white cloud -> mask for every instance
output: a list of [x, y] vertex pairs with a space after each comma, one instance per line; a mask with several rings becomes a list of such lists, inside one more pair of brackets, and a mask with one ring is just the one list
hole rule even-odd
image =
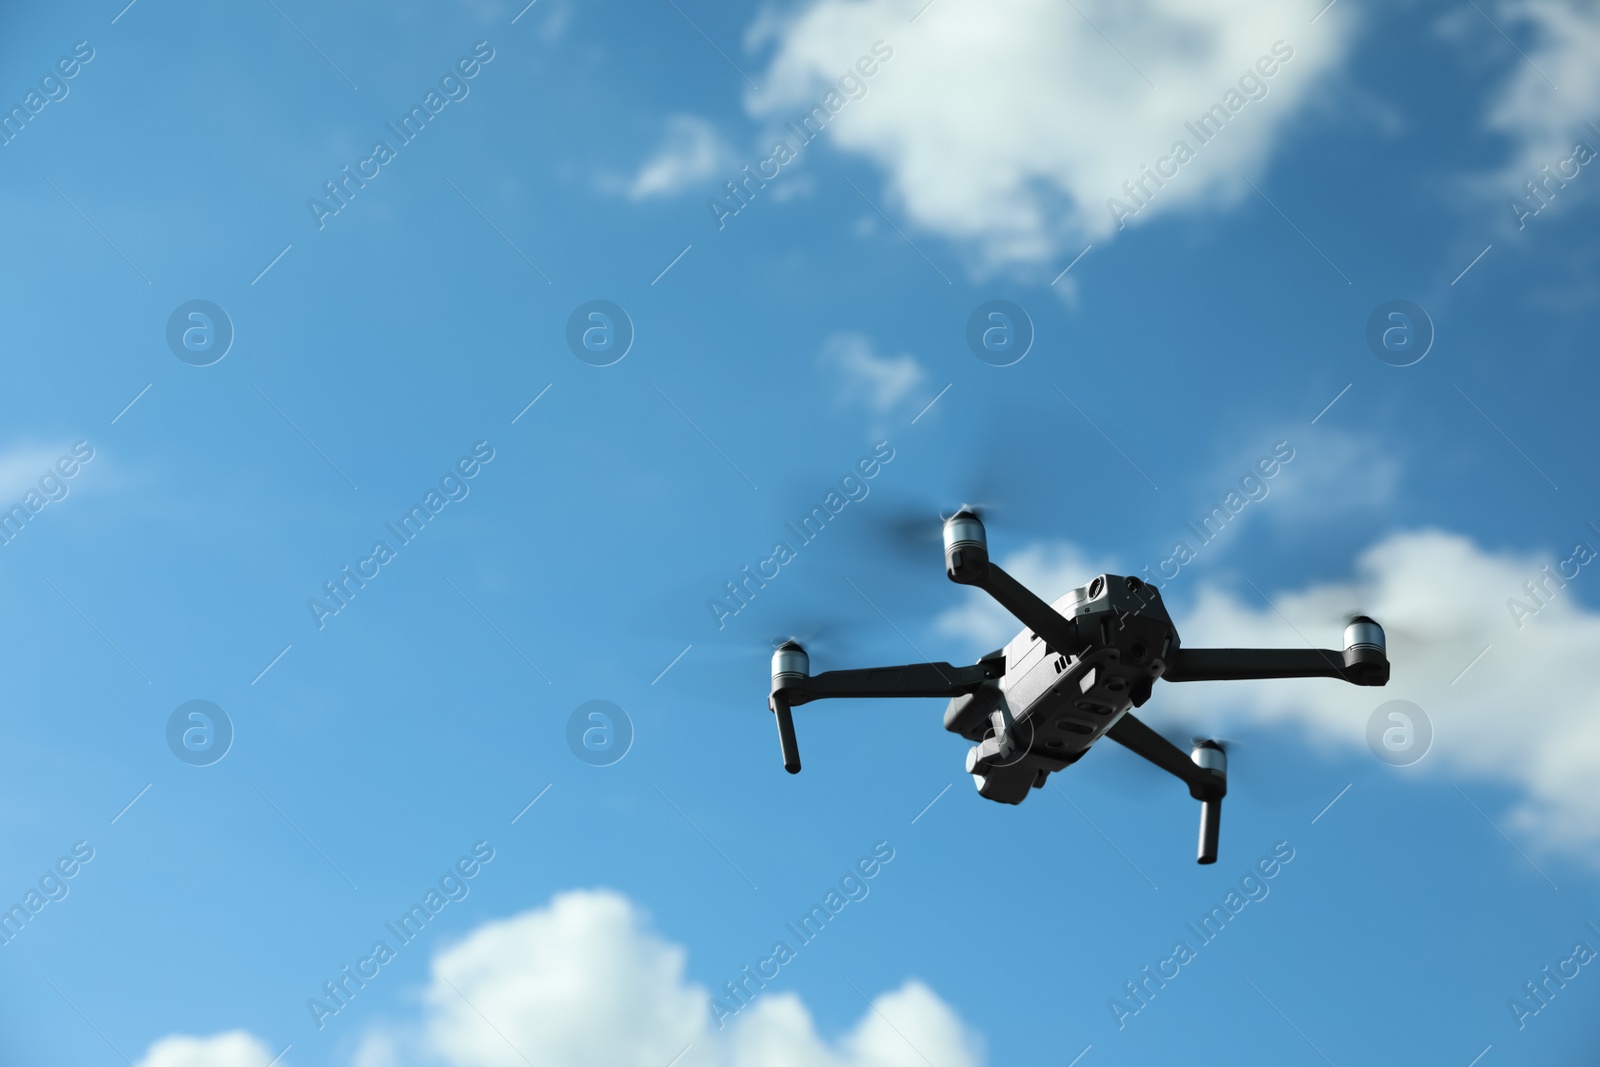
[[836, 334], [824, 342], [821, 358], [823, 365], [840, 372], [843, 378], [843, 395], [846, 400], [860, 403], [877, 412], [886, 411], [903, 399], [909, 392], [924, 380], [924, 372], [913, 356], [903, 353], [897, 356], [881, 356], [876, 354], [869, 340], [858, 334]]
[[[775, 53], [746, 105], [752, 113], [776, 120], [797, 119], [818, 104], [875, 41], [882, 40], [894, 53], [866, 83], [866, 95], [843, 106], [826, 126], [836, 147], [868, 157], [885, 170], [892, 199], [916, 225], [971, 247], [979, 269], [1054, 261], [1088, 239], [1105, 240], [1117, 231], [1107, 198], [1129, 199], [1122, 187], [1184, 140], [1197, 153], [1164, 187], [1156, 188], [1135, 224], [1171, 210], [1228, 205], [1251, 193], [1245, 179], [1260, 179], [1278, 139], [1349, 50], [1353, 15], [1349, 5], [1335, 6], [1311, 24], [1323, 0], [1263, 4], [1248, 0], [999, 0], [984, 4], [937, 2], [910, 23], [925, 0], [816, 0], [779, 28], [764, 20], [748, 37], [753, 41], [776, 40]], [[1184, 126], [1238, 87], [1240, 78], [1281, 39], [1294, 55], [1264, 82], [1267, 95], [1240, 106], [1220, 135], [1203, 146]]]
[[[1524, 586], [1557, 561], [1528, 554], [1490, 553], [1462, 535], [1430, 530], [1394, 534], [1368, 548], [1357, 560], [1352, 578], [1294, 590], [1267, 590], [1270, 607], [1248, 588], [1239, 594], [1203, 583], [1191, 612], [1175, 621], [1186, 646], [1200, 647], [1341, 647], [1343, 626], [1352, 614], [1368, 613], [1385, 627], [1393, 675], [1387, 688], [1363, 688], [1328, 680], [1280, 680], [1159, 685], [1144, 718], [1158, 728], [1167, 716], [1225, 736], [1237, 724], [1294, 727], [1316, 742], [1366, 752], [1366, 722], [1380, 704], [1398, 698], [1420, 705], [1434, 726], [1433, 748], [1406, 774], [1503, 786], [1518, 794], [1503, 827], [1542, 848], [1600, 863], [1600, 657], [1600, 613], [1582, 607], [1572, 587], [1541, 594], [1542, 608], [1527, 597]], [[1040, 594], [1050, 599], [1106, 568], [1086, 563], [1071, 545], [1035, 546], [1004, 564]], [[1006, 613], [977, 599], [937, 619], [938, 628], [992, 648], [1019, 629]], [[1539, 610], [1519, 628], [1507, 601], [1513, 598]], [[1600, 559], [1579, 570], [1573, 584], [1600, 582]], [[1487, 646], [1483, 659], [1461, 674]]]
[[[434, 960], [434, 983], [425, 994], [427, 1045], [450, 1067], [513, 1067], [528, 1061], [578, 1067], [661, 1067], [689, 1046], [678, 1067], [910, 1067], [925, 1054], [942, 1067], [968, 1067], [978, 1062], [963, 1027], [943, 1001], [914, 982], [879, 998], [857, 1026], [832, 1048], [819, 1037], [801, 1001], [792, 994], [765, 991], [721, 1032], [713, 1026], [706, 989], [684, 981], [686, 950], [651, 933], [641, 912], [622, 895], [605, 891], [577, 891], [558, 895], [548, 907], [485, 926]], [[879, 1012], [895, 1023], [887, 1027]]]
[[727, 171], [731, 174], [733, 154], [712, 125], [704, 119], [689, 115], [675, 115], [668, 120], [665, 136], [654, 154], [643, 163], [626, 190], [633, 201], [671, 196], [698, 185], [713, 183]]
[[[1574, 142], [1580, 139], [1600, 151], [1600, 138], [1586, 124], [1600, 117], [1600, 8], [1590, 0], [1516, 0], [1493, 9], [1499, 25], [1509, 33], [1530, 26], [1534, 40], [1524, 50], [1526, 58], [1517, 55], [1503, 94], [1487, 114], [1487, 126], [1511, 139], [1515, 149], [1503, 172], [1494, 179], [1511, 195], [1522, 194], [1522, 182], [1543, 180], [1542, 165], [1555, 171], [1558, 163], [1571, 155]], [[1485, 25], [1483, 31], [1498, 39], [1498, 34]]]
[[[1385, 508], [1392, 504], [1400, 488], [1402, 466], [1395, 454], [1371, 434], [1354, 434], [1323, 425], [1309, 438], [1299, 431], [1284, 430], [1281, 440], [1287, 440], [1294, 449], [1294, 460], [1283, 465], [1278, 475], [1267, 481], [1272, 503], [1263, 502], [1262, 512], [1280, 521], [1295, 523], [1321, 523], [1357, 512]], [[1252, 460], [1237, 463], [1240, 474], [1250, 469]], [[1258, 454], [1265, 457], [1269, 450], [1262, 448]]]
[[[418, 1018], [369, 1030], [351, 1061], [353, 1067], [525, 1067], [528, 1062], [569, 1067], [824, 1067], [977, 1067], [983, 1062], [979, 1043], [942, 999], [914, 980], [876, 998], [855, 1026], [832, 1043], [821, 1037], [798, 995], [767, 989], [719, 1031], [713, 1021], [707, 990], [685, 978], [686, 950], [653, 932], [641, 911], [626, 897], [608, 890], [559, 893], [547, 906], [484, 925], [434, 957]], [[267, 1059], [222, 1059], [222, 1041], [254, 1040], [231, 1034], [208, 1041], [173, 1036], [157, 1043], [141, 1067], [265, 1067]], [[219, 1059], [182, 1059], [166, 1049], [211, 1049]]]
[[243, 1031], [232, 1031], [207, 1038], [176, 1035], [160, 1039], [151, 1045], [136, 1067], [267, 1067], [274, 1055], [261, 1040]]

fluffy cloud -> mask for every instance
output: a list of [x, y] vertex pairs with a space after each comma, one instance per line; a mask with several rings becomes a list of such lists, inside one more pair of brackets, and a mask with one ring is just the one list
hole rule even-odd
[[[686, 949], [655, 934], [638, 908], [619, 893], [599, 890], [560, 893], [548, 906], [484, 925], [434, 957], [419, 1019], [370, 1030], [351, 1060], [352, 1067], [526, 1067], [527, 1063], [582, 1067], [828, 1067], [976, 1067], [982, 1062], [979, 1044], [944, 1001], [915, 980], [876, 998], [854, 1028], [832, 1043], [822, 1039], [801, 1000], [793, 992], [765, 991], [720, 1030], [714, 1024], [706, 988], [685, 980]], [[174, 1036], [157, 1043], [139, 1067], [266, 1067], [265, 1046], [241, 1033], [206, 1040]]]
[[[1554, 171], [1558, 162], [1569, 157], [1575, 140], [1581, 139], [1600, 150], [1600, 136], [1587, 124], [1600, 116], [1600, 65], [1595, 58], [1600, 52], [1600, 7], [1587, 0], [1518, 0], [1493, 8], [1498, 23], [1508, 31], [1530, 30], [1533, 40], [1523, 50], [1526, 56], [1515, 56], [1508, 83], [1487, 117], [1487, 126], [1510, 139], [1514, 147], [1503, 174], [1494, 179], [1501, 187], [1509, 183], [1511, 193], [1519, 193], [1523, 182], [1542, 179], [1541, 165]], [[1474, 28], [1497, 39], [1499, 34], [1486, 25]]]
[[274, 1055], [261, 1040], [243, 1031], [233, 1031], [210, 1037], [170, 1036], [153, 1043], [136, 1067], [267, 1067]]
[[[1123, 187], [1184, 139], [1195, 153], [1137, 214], [1135, 224], [1169, 211], [1229, 204], [1250, 193], [1246, 178], [1260, 178], [1280, 136], [1349, 51], [1353, 15], [1350, 5], [1337, 5], [1312, 22], [1324, 0], [1262, 4], [1247, 0], [1002, 0], [981, 4], [937, 2], [918, 15], [926, 0], [817, 0], [780, 26], [763, 20], [757, 38], [775, 37], [774, 55], [746, 105], [753, 114], [781, 121], [810, 112], [874, 41], [884, 40], [895, 52], [870, 81], [867, 95], [839, 111], [827, 126], [836, 147], [865, 156], [885, 170], [893, 202], [918, 226], [973, 248], [978, 268], [1053, 262], [1088, 239], [1105, 240], [1118, 229], [1107, 200], [1128, 197]], [[1241, 103], [1221, 134], [1204, 146], [1184, 127], [1232, 91]], [[1294, 55], [1269, 78], [1256, 78], [1266, 95], [1246, 102], [1238, 91], [1241, 77], [1280, 40]]]
[[664, 139], [653, 156], [644, 162], [627, 187], [627, 195], [634, 200], [672, 196], [688, 188], [711, 183], [725, 170], [731, 171], [733, 154], [710, 123], [696, 116], [678, 115], [669, 119]]
[[823, 366], [839, 373], [843, 381], [842, 393], [846, 400], [861, 404], [877, 412], [883, 412], [893, 407], [924, 379], [923, 370], [912, 355], [880, 356], [875, 352], [869, 340], [859, 334], [840, 334], [830, 337], [824, 344], [821, 359]]
[[713, 1026], [706, 989], [684, 981], [685, 950], [651, 932], [637, 908], [617, 893], [600, 891], [562, 893], [546, 908], [487, 925], [435, 959], [427, 1002], [426, 1044], [449, 1067], [513, 1067], [527, 1061], [585, 1067], [660, 1067], [682, 1054], [677, 1067], [909, 1067], [925, 1054], [942, 1067], [965, 1067], [978, 1063], [960, 1022], [936, 996], [914, 982], [878, 999], [859, 1025], [833, 1049], [818, 1036], [804, 1006], [794, 994], [764, 993], [721, 1032]]
[[[1292, 590], [1266, 590], [1271, 606], [1255, 594], [1202, 585], [1192, 610], [1176, 624], [1188, 644], [1199, 647], [1340, 647], [1343, 625], [1352, 613], [1369, 613], [1385, 626], [1394, 675], [1387, 689], [1375, 690], [1321, 680], [1282, 680], [1159, 686], [1146, 719], [1158, 726], [1167, 713], [1225, 736], [1236, 724], [1288, 726], [1317, 741], [1364, 752], [1366, 723], [1377, 705], [1392, 699], [1410, 700], [1425, 710], [1435, 729], [1432, 750], [1411, 771], [1443, 781], [1458, 778], [1503, 786], [1517, 794], [1505, 826], [1523, 840], [1582, 859], [1600, 862], [1600, 683], [1600, 614], [1582, 607], [1572, 590], [1545, 576], [1546, 565], [1558, 574], [1557, 560], [1522, 554], [1487, 552], [1469, 538], [1439, 530], [1395, 533], [1364, 551], [1349, 579]], [[1072, 546], [1037, 547], [1004, 565], [1039, 577], [1036, 590], [1046, 596], [1060, 593], [1102, 569], [1078, 563]], [[975, 602], [939, 619], [940, 626], [990, 648], [1016, 631], [1003, 613], [985, 614]], [[1572, 582], [1600, 581], [1585, 566]], [[1513, 599], [1535, 612], [1510, 610]]]

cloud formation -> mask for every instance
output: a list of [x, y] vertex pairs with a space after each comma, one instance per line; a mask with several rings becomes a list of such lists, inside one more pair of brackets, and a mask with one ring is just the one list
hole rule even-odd
[[685, 190], [715, 183], [725, 170], [731, 173], [733, 154], [709, 121], [690, 115], [676, 115], [669, 118], [663, 139], [653, 155], [643, 163], [627, 187], [627, 195], [635, 201], [672, 196]]
[[[547, 906], [485, 924], [434, 957], [418, 1018], [373, 1027], [349, 1061], [353, 1067], [525, 1067], [528, 1063], [586, 1067], [836, 1067], [980, 1067], [980, 1043], [939, 996], [914, 980], [876, 997], [857, 1024], [833, 1043], [821, 1037], [801, 999], [792, 992], [766, 990], [721, 1031], [714, 1026], [707, 989], [685, 978], [687, 951], [651, 930], [643, 912], [625, 896], [605, 889], [559, 893]], [[173, 1036], [155, 1043], [138, 1067], [265, 1067], [269, 1057], [262, 1042], [239, 1032], [207, 1039]]]
[[925, 376], [920, 364], [911, 355], [904, 353], [894, 356], [878, 355], [867, 337], [852, 333], [831, 335], [824, 343], [820, 360], [824, 367], [839, 374], [841, 381], [841, 396], [845, 401], [858, 404], [879, 413], [889, 410], [905, 398], [908, 393], [923, 381]]
[[[813, 108], [863, 50], [881, 38], [894, 48], [894, 62], [874, 80], [871, 96], [835, 114], [828, 128], [835, 147], [873, 160], [885, 172], [891, 199], [916, 226], [969, 247], [979, 271], [1016, 264], [1047, 264], [1118, 232], [1119, 217], [1107, 200], [1130, 201], [1123, 182], [1137, 182], [1182, 140], [1193, 154], [1163, 185], [1146, 180], [1147, 201], [1129, 225], [1176, 210], [1226, 206], [1251, 193], [1246, 179], [1259, 180], [1284, 133], [1350, 50], [1354, 16], [1349, 4], [1332, 7], [1313, 24], [1320, 0], [1298, 0], [1268, 5], [1242, 0], [1083, 0], [1075, 5], [1046, 0], [999, 0], [984, 4], [936, 3], [917, 15], [925, 0], [816, 0], [783, 24], [764, 18], [752, 40], [775, 39], [774, 53], [746, 107], [753, 114], [779, 122]], [[1222, 131], [1204, 143], [1186, 127], [1215, 105], [1223, 106]]]
[[206, 1038], [176, 1035], [160, 1039], [151, 1045], [136, 1067], [267, 1067], [274, 1055], [261, 1040], [243, 1031], [232, 1031]]
[[[1600, 133], [1588, 125], [1600, 116], [1600, 6], [1580, 0], [1515, 0], [1492, 9], [1507, 31], [1531, 33], [1533, 40], [1515, 60], [1503, 91], [1486, 116], [1486, 126], [1509, 139], [1514, 147], [1503, 171], [1494, 179], [1513, 195], [1521, 194], [1524, 181], [1543, 182], [1547, 169], [1556, 170], [1559, 162], [1570, 157], [1575, 140], [1583, 140], [1600, 152]], [[1498, 33], [1485, 26], [1475, 28], [1496, 38]]]

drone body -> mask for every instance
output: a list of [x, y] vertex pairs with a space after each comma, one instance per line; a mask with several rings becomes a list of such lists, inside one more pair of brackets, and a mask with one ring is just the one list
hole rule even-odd
[[1221, 801], [1227, 790], [1226, 755], [1218, 743], [1202, 740], [1188, 756], [1130, 713], [1150, 698], [1154, 682], [1332, 676], [1359, 685], [1385, 685], [1390, 675], [1382, 627], [1359, 615], [1345, 629], [1345, 649], [1184, 649], [1156, 588], [1136, 577], [1102, 575], [1047, 605], [988, 558], [985, 530], [976, 515], [964, 509], [944, 523], [947, 577], [985, 590], [1026, 626], [1009, 644], [967, 668], [938, 663], [809, 674], [809, 660], [801, 646], [789, 641], [774, 653], [770, 707], [777, 718], [785, 766], [793, 774], [800, 769], [790, 708], [812, 700], [837, 697], [949, 696], [944, 727], [974, 742], [966, 762], [982, 797], [1016, 805], [1054, 773], [1077, 761], [1105, 735], [1184, 781], [1202, 805], [1199, 863], [1215, 862]]

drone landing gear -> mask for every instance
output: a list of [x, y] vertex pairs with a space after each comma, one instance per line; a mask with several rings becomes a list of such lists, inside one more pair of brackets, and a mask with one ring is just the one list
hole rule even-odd
[[1188, 784], [1192, 797], [1202, 802], [1197, 862], [1201, 864], [1214, 864], [1217, 858], [1222, 800], [1227, 792], [1226, 755], [1220, 744], [1210, 740], [1200, 741], [1189, 756], [1130, 713], [1124, 715], [1105, 735]]
[[770, 699], [771, 709], [775, 715], [779, 734], [781, 752], [784, 768], [788, 773], [797, 774], [801, 769], [801, 765], [791, 709], [788, 700], [782, 696], [774, 695]]

